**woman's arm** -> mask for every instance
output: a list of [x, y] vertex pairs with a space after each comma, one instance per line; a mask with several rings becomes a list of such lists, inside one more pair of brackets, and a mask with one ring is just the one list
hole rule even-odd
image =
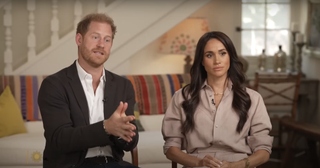
[[201, 159], [195, 157], [187, 154], [179, 149], [180, 148], [174, 147], [170, 147], [165, 154], [168, 159], [173, 161], [179, 163], [188, 167], [199, 167]]
[[268, 151], [264, 150], [257, 150], [255, 153], [248, 157], [248, 160], [250, 164], [249, 163], [249, 167], [256, 167], [265, 163], [269, 160], [270, 154]]
[[221, 168], [251, 168], [256, 167], [260, 165], [261, 165], [269, 160], [269, 156], [270, 156], [269, 152], [265, 150], [257, 150], [257, 151], [246, 159], [240, 160], [236, 162], [229, 163], [225, 161], [224, 160]]
[[211, 167], [215, 167], [219, 165], [220, 168], [222, 163], [222, 162], [217, 159], [216, 159], [211, 156], [207, 155], [202, 159], [192, 156], [181, 151], [179, 148], [175, 147], [170, 147], [165, 154], [168, 159], [183, 165], [189, 167], [204, 167], [202, 166]]

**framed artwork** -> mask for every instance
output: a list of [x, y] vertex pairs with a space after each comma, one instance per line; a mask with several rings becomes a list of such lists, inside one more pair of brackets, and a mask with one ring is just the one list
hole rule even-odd
[[307, 41], [305, 53], [310, 56], [320, 58], [320, 0], [309, 0], [308, 12], [307, 35]]

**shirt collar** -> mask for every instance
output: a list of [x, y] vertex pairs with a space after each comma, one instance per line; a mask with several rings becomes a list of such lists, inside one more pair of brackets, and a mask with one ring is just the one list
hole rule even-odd
[[[92, 75], [86, 72], [80, 65], [77, 59], [76, 61], [76, 65], [78, 73], [80, 80], [85, 79], [88, 75], [92, 77]], [[105, 72], [105, 68], [103, 71], [102, 77], [101, 75], [100, 82], [103, 78], [104, 83], [106, 81]]]
[[[232, 88], [233, 83], [232, 82], [229, 78], [228, 80], [227, 89], [230, 91]], [[203, 84], [201, 88], [204, 89], [205, 87], [209, 87], [207, 80], [208, 79], [206, 79]]]

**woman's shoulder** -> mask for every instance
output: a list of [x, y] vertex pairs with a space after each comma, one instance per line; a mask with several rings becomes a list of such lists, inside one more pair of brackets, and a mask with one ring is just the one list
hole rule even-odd
[[259, 98], [261, 98], [261, 97], [260, 93], [250, 88], [246, 87], [246, 91], [249, 95], [251, 99], [251, 100]]
[[176, 90], [172, 97], [172, 100], [176, 102], [176, 103], [180, 103], [184, 101], [185, 100], [184, 98], [185, 96], [189, 97], [187, 93], [186, 89], [181, 88], [177, 90]]
[[262, 106], [260, 105], [264, 106], [264, 102], [263, 98], [260, 94], [260, 93], [255, 90], [254, 90], [250, 88], [246, 88], [246, 90], [250, 97], [251, 103], [251, 107], [254, 107], [255, 110], [257, 106]]
[[173, 98], [178, 99], [183, 98], [183, 88], [181, 88], [176, 91], [175, 92], [173, 96]]

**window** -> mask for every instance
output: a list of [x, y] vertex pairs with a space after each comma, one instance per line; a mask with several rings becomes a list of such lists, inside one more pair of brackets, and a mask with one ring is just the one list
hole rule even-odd
[[241, 56], [257, 56], [261, 54], [263, 49], [265, 49], [267, 55], [274, 55], [279, 49], [279, 45], [281, 45], [283, 51], [290, 55], [290, 43], [289, 41], [291, 36], [290, 31], [290, 0], [242, 0], [242, 15], [241, 48]]

